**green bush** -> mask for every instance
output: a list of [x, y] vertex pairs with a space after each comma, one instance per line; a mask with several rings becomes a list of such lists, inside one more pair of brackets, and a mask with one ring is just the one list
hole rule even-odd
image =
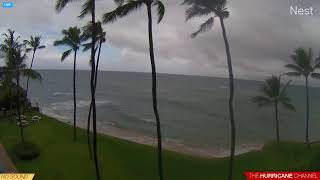
[[23, 142], [25, 143], [19, 143], [16, 145], [15, 145], [13, 149], [15, 154], [19, 159], [24, 160], [32, 160], [36, 158], [40, 155], [40, 150], [37, 145], [27, 142]]

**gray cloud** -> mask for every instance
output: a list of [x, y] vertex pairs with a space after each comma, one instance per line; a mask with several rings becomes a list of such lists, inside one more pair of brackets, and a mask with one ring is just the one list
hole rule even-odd
[[[231, 46], [232, 55], [236, 77], [252, 79], [263, 79], [266, 75], [278, 73], [285, 70], [284, 65], [290, 61], [289, 55], [299, 46], [312, 47], [316, 52], [320, 50], [320, 42], [318, 38], [320, 4], [317, 0], [243, 0], [241, 1], [230, 1], [228, 5], [231, 16], [226, 21], [227, 31]], [[166, 14], [161, 25], [154, 24], [154, 35], [156, 59], [159, 72], [167, 73], [186, 74], [209, 75], [227, 77], [227, 69], [224, 45], [218, 20], [216, 21], [213, 29], [194, 39], [190, 39], [190, 35], [206, 18], [194, 19], [185, 23], [184, 11], [186, 7], [181, 6], [182, 1], [164, 0], [166, 7]], [[2, 9], [0, 14], [1, 22], [0, 31], [4, 32], [6, 28], [13, 28], [25, 38], [31, 35], [41, 34], [45, 44], [48, 48], [39, 52], [35, 68], [59, 68], [67, 69], [72, 67], [72, 61], [68, 60], [63, 63], [59, 62], [61, 50], [52, 46], [53, 41], [60, 38], [60, 30], [74, 25], [83, 26], [89, 18], [82, 21], [76, 18], [81, 8], [82, 1], [68, 5], [62, 13], [58, 14], [54, 11], [54, 0], [30, 0], [26, 1], [14, 0], [15, 5], [13, 9]], [[139, 11], [112, 24], [104, 25], [108, 41], [103, 50], [101, 69], [106, 70], [137, 71], [150, 71], [148, 47], [146, 9]], [[298, 5], [302, 7], [307, 7], [312, 5], [315, 10], [316, 16], [289, 16], [289, 9], [290, 5]], [[110, 0], [98, 0], [97, 5], [98, 17], [115, 8], [115, 4]], [[88, 53], [81, 54], [78, 66], [81, 69], [88, 69]]]

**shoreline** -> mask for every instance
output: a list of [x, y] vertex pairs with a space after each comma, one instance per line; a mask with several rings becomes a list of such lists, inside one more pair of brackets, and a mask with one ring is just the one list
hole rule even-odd
[[[157, 140], [155, 137], [151, 137], [138, 132], [113, 126], [107, 123], [104, 123], [100, 121], [97, 121], [97, 132], [100, 134], [106, 135], [135, 143], [146, 145], [154, 147], [157, 147]], [[212, 148], [208, 149], [196, 147], [192, 147], [172, 139], [163, 138], [162, 145], [163, 145], [163, 149], [175, 152], [193, 156], [204, 158], [216, 158], [229, 157], [229, 151], [220, 147], [221, 148]], [[239, 155], [255, 150], [261, 150], [265, 144], [243, 144], [237, 147], [235, 155]], [[43, 114], [53, 118], [65, 124], [72, 125], [71, 120], [48, 111], [42, 109]], [[77, 121], [77, 127], [86, 130], [87, 126], [86, 122], [81, 121]]]

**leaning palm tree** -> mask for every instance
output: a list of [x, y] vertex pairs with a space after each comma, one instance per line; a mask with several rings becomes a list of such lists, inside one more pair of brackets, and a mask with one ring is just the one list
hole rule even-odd
[[54, 46], [67, 46], [69, 49], [64, 52], [63, 53], [61, 57], [61, 61], [64, 61], [72, 52], [74, 53], [73, 80], [73, 90], [74, 110], [73, 116], [74, 120], [74, 131], [73, 140], [75, 141], [77, 137], [76, 134], [76, 67], [77, 53], [82, 44], [83, 38], [81, 34], [81, 30], [77, 27], [71, 27], [67, 30], [63, 30], [62, 33], [65, 36], [60, 40], [58, 40], [54, 42]]
[[285, 73], [290, 76], [302, 76], [305, 78], [306, 98], [306, 117], [305, 144], [306, 142], [308, 148], [310, 148], [309, 133], [309, 76], [314, 77], [312, 78], [320, 79], [320, 74], [315, 72], [316, 70], [320, 68], [320, 64], [319, 60], [313, 61], [313, 56], [312, 49], [307, 50], [303, 48], [299, 48], [295, 50], [293, 55], [291, 55], [291, 59], [293, 60], [293, 64], [287, 64], [285, 67], [291, 70], [292, 72]]
[[[24, 44], [26, 45], [26, 51], [28, 52], [32, 51], [33, 53], [31, 62], [30, 67], [29, 69], [31, 70], [32, 69], [35, 56], [37, 50], [40, 49], [42, 49], [46, 47], [40, 43], [41, 37], [39, 36], [32, 37], [34, 36], [32, 36], [31, 35], [30, 40], [24, 40]], [[27, 99], [28, 94], [29, 84], [30, 77], [28, 77], [27, 80], [26, 95], [25, 95]]]
[[222, 29], [222, 33], [225, 45], [226, 54], [229, 73], [229, 84], [230, 88], [229, 103], [229, 111], [231, 127], [231, 145], [229, 165], [229, 174], [228, 179], [231, 180], [233, 179], [234, 160], [236, 140], [236, 133], [234, 115], [233, 105], [234, 93], [234, 78], [229, 43], [227, 38], [226, 29], [224, 23], [224, 19], [229, 18], [229, 13], [227, 10], [226, 5], [227, 1], [225, 0], [184, 0], [183, 5], [191, 6], [186, 10], [186, 19], [187, 21], [193, 18], [203, 16], [209, 16], [208, 20], [203, 23], [198, 30], [191, 34], [191, 37], [195, 37], [199, 34], [207, 31], [211, 29], [214, 23], [215, 18], [218, 18], [220, 20], [220, 24]]
[[290, 81], [282, 88], [281, 89], [280, 78], [276, 77], [277, 76], [273, 76], [271, 77], [266, 79], [264, 84], [261, 87], [261, 94], [263, 95], [256, 96], [253, 98], [253, 102], [258, 104], [259, 107], [270, 106], [274, 105], [275, 110], [276, 130], [276, 136], [277, 142], [280, 142], [279, 124], [278, 115], [278, 107], [279, 103], [283, 105], [283, 107], [284, 107], [292, 111], [295, 111], [295, 108], [287, 94], [287, 90], [288, 86], [290, 83]]
[[[105, 43], [106, 39], [106, 32], [104, 32], [100, 21], [96, 23], [96, 28], [97, 34], [96, 38], [96, 43], [95, 52], [98, 48], [97, 60], [96, 63], [95, 72], [94, 87], [94, 91], [96, 90], [98, 73], [98, 70], [100, 58], [102, 44]], [[89, 152], [90, 158], [92, 158], [92, 154], [90, 132], [91, 117], [92, 107], [92, 103], [91, 101], [88, 115], [87, 126], [87, 139]], [[84, 40], [90, 39], [93, 28], [91, 21], [89, 24], [83, 27], [83, 32]], [[83, 51], [86, 51], [90, 49], [92, 45], [91, 42], [83, 45]], [[90, 61], [90, 65], [92, 62], [93, 61]]]
[[156, 68], [154, 54], [153, 40], [152, 19], [152, 6], [157, 6], [158, 22], [159, 24], [163, 17], [165, 12], [165, 8], [163, 4], [160, 0], [127, 0], [127, 3], [119, 5], [114, 11], [107, 13], [103, 15], [103, 22], [108, 23], [116, 21], [117, 19], [125, 16], [134, 11], [140, 9], [143, 5], [147, 5], [146, 6], [148, 17], [148, 23], [149, 45], [149, 49], [151, 65], [152, 73], [152, 88], [153, 104], [153, 108], [156, 120], [157, 131], [158, 147], [158, 168], [160, 180], [163, 180], [163, 176], [162, 153], [161, 127], [157, 104], [157, 83]]
[[[95, 87], [94, 89], [95, 83], [94, 84], [95, 74], [95, 55], [96, 33], [96, 27], [94, 26], [92, 30], [91, 37], [91, 76], [90, 80], [91, 94], [92, 114], [93, 128], [93, 149], [94, 163], [96, 172], [96, 176], [97, 180], [100, 180], [100, 172], [98, 163], [97, 146], [97, 138], [96, 117], [96, 112], [95, 91]], [[91, 13], [91, 20], [92, 24], [96, 24], [96, 19], [95, 0], [85, 0], [87, 1], [83, 4], [81, 13], [80, 13], [79, 17], [82, 18]], [[56, 3], [56, 10], [57, 12], [61, 12], [68, 3], [75, 1], [76, 0], [57, 0]], [[124, 0], [114, 0], [118, 5], [122, 4]]]

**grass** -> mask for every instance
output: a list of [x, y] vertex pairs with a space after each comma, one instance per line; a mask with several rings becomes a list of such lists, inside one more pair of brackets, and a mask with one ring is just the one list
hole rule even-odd
[[[89, 158], [86, 140], [86, 135], [85, 130], [78, 129], [78, 141], [72, 142], [72, 127], [47, 116], [42, 115], [44, 119], [39, 123], [32, 124], [25, 129], [25, 136], [27, 140], [40, 146], [41, 155], [36, 160], [28, 161], [18, 160], [13, 153], [12, 147], [20, 141], [19, 130], [15, 122], [9, 120], [4, 118], [0, 118], [0, 141], [9, 152], [9, 154], [20, 172], [36, 172], [35, 180], [64, 180], [77, 179], [82, 180], [95, 179], [93, 162]], [[98, 135], [100, 164], [102, 175], [102, 179], [123, 180], [154, 180], [158, 179], [157, 175], [156, 160], [156, 153], [155, 149], [149, 146], [134, 143], [104, 135]], [[310, 163], [317, 164], [317, 160], [320, 160], [320, 145], [314, 145], [310, 151], [302, 143], [291, 143], [287, 142], [282, 144], [271, 143], [267, 144], [261, 151], [254, 151], [237, 156], [235, 160], [235, 179], [240, 180], [244, 180], [243, 171], [302, 171], [310, 170]], [[189, 156], [168, 151], [164, 152], [165, 180], [210, 180], [215, 179], [219, 180], [227, 178], [228, 166], [228, 158], [221, 158], [207, 159]], [[312, 170], [320, 170], [316, 168]]]

